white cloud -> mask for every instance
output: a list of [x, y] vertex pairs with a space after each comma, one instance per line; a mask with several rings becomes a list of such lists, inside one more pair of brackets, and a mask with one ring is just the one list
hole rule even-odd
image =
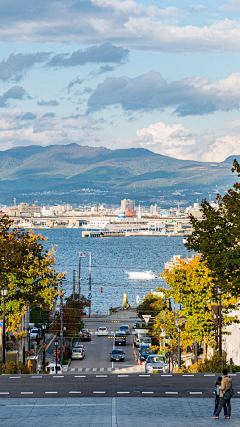
[[147, 128], [137, 129], [138, 142], [140, 146], [160, 154], [181, 159], [212, 161], [219, 162], [223, 161], [229, 156], [235, 154], [240, 154], [240, 132], [236, 135], [232, 135], [232, 134], [220, 137], [215, 137], [214, 134], [200, 133], [192, 133], [189, 129], [184, 127], [180, 124], [174, 124], [172, 127], [162, 122], [149, 125]]
[[[66, 0], [33, 2], [29, 0], [21, 0], [21, 8], [16, 7], [16, 2], [10, 1], [0, 2], [0, 37], [2, 42], [34, 43], [45, 42], [64, 42], [94, 44], [92, 43], [112, 42], [127, 48], [141, 49], [159, 52], [186, 53], [240, 51], [240, 24], [239, 19], [232, 20], [228, 19], [220, 20], [203, 26], [191, 25], [179, 25], [176, 20], [180, 20], [185, 17], [185, 12], [181, 9], [174, 7], [160, 8], [155, 5], [147, 6], [132, 0], [121, 1], [117, 0], [86, 0], [82, 1]], [[202, 5], [195, 6], [195, 11], [202, 11]], [[231, 2], [228, 7], [237, 7], [237, 3]]]
[[240, 10], [240, 0], [228, 0], [227, 4], [223, 5], [219, 7], [220, 10], [229, 11], [233, 11]]
[[[40, 111], [34, 111], [31, 113], [37, 117], [33, 120], [21, 120], [21, 118], [30, 113], [21, 111], [18, 108], [9, 112], [4, 112], [0, 114], [0, 150], [5, 150], [9, 148], [25, 145], [39, 145], [44, 146], [56, 144], [67, 144], [73, 142], [86, 145], [99, 146], [103, 139], [107, 139], [103, 132], [100, 133], [101, 127], [98, 122], [94, 122], [89, 118], [82, 116], [78, 116], [60, 119], [54, 116], [54, 114], [44, 114]], [[102, 140], [100, 140], [99, 134], [101, 136]]]

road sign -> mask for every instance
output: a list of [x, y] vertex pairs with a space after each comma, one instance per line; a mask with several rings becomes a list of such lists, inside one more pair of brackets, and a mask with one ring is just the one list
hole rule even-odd
[[92, 298], [92, 294], [88, 294], [87, 299], [91, 300]]
[[142, 315], [143, 318], [146, 324], [148, 324], [149, 321], [151, 317], [151, 315]]
[[[60, 353], [60, 350], [57, 351], [57, 357]], [[56, 350], [53, 350], [53, 351], [56, 356]]]
[[0, 328], [3, 328], [3, 320], [0, 320]]
[[[57, 357], [57, 362], [59, 362], [59, 357]], [[54, 358], [55, 363], [56, 362], [56, 358]]]

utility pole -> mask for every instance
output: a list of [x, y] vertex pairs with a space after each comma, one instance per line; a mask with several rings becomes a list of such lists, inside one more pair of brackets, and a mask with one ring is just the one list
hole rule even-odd
[[73, 272], [73, 299], [75, 299], [75, 291], [76, 287], [75, 289], [76, 283], [76, 269], [74, 269]]
[[22, 329], [24, 333], [23, 340], [23, 349], [22, 347], [23, 355], [23, 363], [25, 366], [25, 314], [24, 312], [23, 319]]
[[[89, 294], [91, 297], [91, 256], [92, 252], [89, 252]], [[89, 313], [89, 319], [91, 316], [91, 299], [90, 297]]]
[[[60, 332], [61, 346], [63, 346], [63, 281], [61, 277], [60, 282], [60, 288], [61, 292], [60, 297], [60, 314], [61, 330]], [[62, 358], [63, 353], [61, 350], [60, 355], [60, 363], [62, 366], [62, 362], [63, 356]], [[57, 355], [56, 353], [56, 357], [57, 359]]]
[[79, 261], [78, 278], [78, 298], [80, 302], [81, 299], [81, 258], [85, 258], [83, 257], [87, 256], [83, 253], [79, 252], [78, 255], [79, 253]]
[[222, 315], [221, 310], [222, 312], [221, 297], [221, 290], [219, 290], [219, 355], [222, 356]]

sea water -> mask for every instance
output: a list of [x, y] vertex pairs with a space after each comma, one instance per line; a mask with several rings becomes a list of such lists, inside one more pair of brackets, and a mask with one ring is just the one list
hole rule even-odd
[[[97, 238], [82, 238], [81, 233], [82, 229], [74, 229], [56, 228], [58, 229], [35, 230], [36, 234], [42, 233], [43, 237], [48, 237], [46, 248], [55, 247], [55, 256], [57, 260], [56, 269], [59, 272], [66, 272], [66, 276], [67, 282], [64, 282], [64, 286], [65, 296], [71, 295], [73, 288], [73, 269], [77, 270], [77, 280], [78, 276], [79, 252], [83, 253], [87, 256], [81, 258], [81, 293], [87, 297], [89, 293], [89, 252], [92, 252], [91, 259], [91, 306], [92, 314], [104, 314], [108, 313], [110, 307], [117, 307], [122, 305], [124, 292], [128, 294], [128, 301], [131, 306], [135, 306], [139, 296], [140, 301], [152, 290], [156, 290], [156, 287], [165, 285], [164, 280], [161, 279], [158, 274], [164, 272], [164, 263], [170, 261], [173, 255], [187, 255], [187, 251], [182, 241], [183, 237], [149, 236], [123, 237]], [[151, 270], [156, 273], [157, 279], [149, 280], [136, 280], [130, 279], [126, 271], [144, 271]], [[103, 290], [101, 293], [101, 286]]]

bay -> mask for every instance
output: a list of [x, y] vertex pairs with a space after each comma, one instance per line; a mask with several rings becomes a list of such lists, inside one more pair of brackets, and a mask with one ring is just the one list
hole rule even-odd
[[[57, 263], [56, 268], [58, 272], [67, 272], [66, 276], [67, 282], [63, 284], [66, 297], [72, 293], [73, 283], [73, 270], [76, 269], [78, 278], [78, 265], [79, 257], [78, 252], [86, 253], [86, 257], [81, 259], [81, 293], [87, 297], [89, 290], [88, 284], [89, 268], [89, 257], [88, 253], [92, 251], [92, 314], [104, 314], [108, 313], [110, 307], [117, 307], [122, 305], [124, 292], [128, 294], [128, 301], [131, 306], [136, 306], [136, 296], [140, 296], [140, 301], [151, 289], [155, 290], [157, 286], [162, 286], [165, 282], [157, 275], [164, 271], [164, 263], [169, 261], [175, 255], [187, 255], [187, 251], [182, 241], [182, 237], [150, 236], [99, 238], [82, 238], [81, 233], [82, 229], [73, 229], [59, 228], [57, 229], [35, 230], [36, 234], [42, 233], [43, 237], [48, 237], [48, 241], [45, 245], [49, 249], [54, 246]], [[130, 280], [125, 271], [143, 271], [146, 270], [152, 270], [159, 278], [152, 280]], [[103, 291], [101, 294], [101, 287], [103, 287]]]

